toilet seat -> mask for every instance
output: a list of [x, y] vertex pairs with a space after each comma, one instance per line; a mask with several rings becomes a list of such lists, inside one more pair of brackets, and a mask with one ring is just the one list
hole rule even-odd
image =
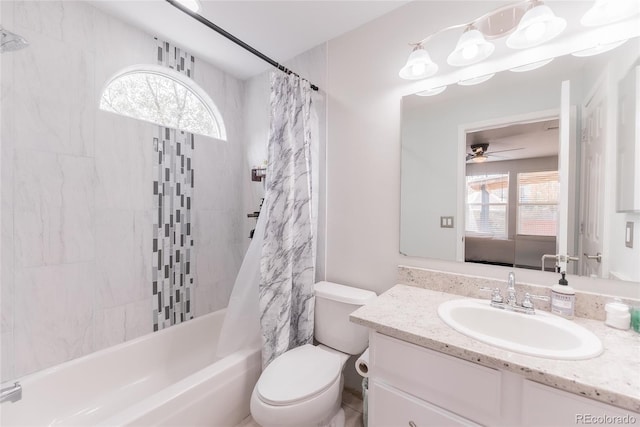
[[256, 386], [257, 397], [263, 402], [269, 405], [278, 406], [291, 405], [311, 399], [327, 390], [339, 379], [342, 369], [342, 362], [339, 356], [335, 354], [308, 344], [288, 351], [276, 358], [263, 372]]

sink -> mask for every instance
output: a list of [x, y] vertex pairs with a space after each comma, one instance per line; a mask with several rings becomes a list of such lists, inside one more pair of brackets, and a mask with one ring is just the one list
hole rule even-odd
[[603, 352], [601, 340], [587, 329], [568, 320], [546, 312], [538, 311], [534, 314], [524, 314], [492, 307], [489, 300], [459, 299], [442, 303], [438, 309], [438, 315], [449, 326], [461, 333], [491, 345], [522, 354], [554, 359], [571, 360], [581, 360], [595, 357]]

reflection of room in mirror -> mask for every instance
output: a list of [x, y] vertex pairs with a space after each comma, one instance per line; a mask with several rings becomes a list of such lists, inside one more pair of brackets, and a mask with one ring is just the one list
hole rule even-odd
[[[499, 126], [466, 133], [466, 184], [467, 188], [465, 204], [465, 261], [522, 268], [541, 269], [542, 254], [556, 254], [556, 237], [558, 229], [558, 211], [559, 179], [558, 175], [559, 123], [557, 118], [547, 120]], [[547, 266], [547, 270], [553, 270], [553, 266]]]
[[[638, 105], [638, 86], [632, 81], [640, 50], [640, 39], [636, 38], [613, 50], [594, 57], [559, 57], [545, 67], [524, 73], [503, 72], [481, 85], [464, 87], [453, 85], [437, 96], [404, 96], [402, 103], [401, 203], [400, 252], [405, 255], [451, 261], [468, 261], [542, 269], [540, 253], [573, 257], [574, 261], [559, 264], [570, 274], [640, 282], [640, 245], [626, 246], [627, 222], [634, 223], [634, 241], [640, 241], [640, 211], [616, 211], [616, 195], [627, 194], [619, 182], [639, 185], [636, 163], [623, 153], [640, 153], [640, 138], [632, 132], [632, 137], [627, 137], [627, 130], [636, 128], [630, 106]], [[525, 160], [537, 162], [540, 169], [521, 171], [520, 182], [526, 180], [530, 188], [557, 185], [538, 182], [553, 178], [534, 174], [559, 170], [560, 195], [556, 203], [551, 196], [540, 197], [520, 184], [520, 195], [529, 190], [529, 198], [519, 198], [518, 174], [499, 169], [498, 165]], [[441, 216], [457, 216], [454, 228], [440, 228]], [[503, 201], [496, 192], [496, 185], [507, 185], [508, 191]], [[467, 175], [482, 175], [471, 188], [467, 188]], [[558, 261], [551, 257], [545, 264], [545, 270], [554, 270]], [[468, 193], [476, 202], [466, 204]], [[492, 246], [501, 247], [494, 256]], [[554, 141], [553, 149], [547, 142], [547, 138]], [[557, 212], [559, 222], [552, 221]]]

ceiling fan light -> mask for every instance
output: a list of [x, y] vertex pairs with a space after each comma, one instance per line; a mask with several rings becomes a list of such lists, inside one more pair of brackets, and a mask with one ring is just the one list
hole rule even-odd
[[506, 42], [508, 47], [516, 49], [523, 49], [539, 45], [556, 37], [563, 32], [566, 27], [567, 23], [565, 19], [557, 17], [549, 7], [543, 4], [538, 4], [527, 11], [520, 21], [516, 30], [508, 38]]
[[442, 87], [438, 87], [430, 89], [429, 89], [419, 92], [418, 92], [414, 95], [421, 96], [434, 96], [439, 94], [445, 91], [447, 87], [448, 86], [440, 86]]
[[611, 43], [603, 44], [599, 44], [591, 48], [572, 53], [573, 56], [579, 57], [583, 57], [594, 56], [603, 53], [607, 52], [614, 49], [628, 41], [628, 39], [623, 39], [625, 40], [618, 41]]
[[640, 4], [635, 0], [596, 0], [594, 4], [583, 16], [580, 21], [583, 26], [597, 26], [609, 24], [629, 18], [639, 13], [640, 13]]
[[495, 74], [496, 73], [491, 73], [493, 74], [489, 74], [481, 76], [463, 80], [460, 81], [456, 84], [463, 86], [469, 86], [479, 84], [487, 81], [492, 78]]
[[472, 158], [471, 161], [475, 163], [482, 163], [487, 161], [488, 157], [483, 154], [479, 154]]
[[431, 59], [427, 51], [420, 45], [417, 45], [412, 51], [404, 67], [400, 70], [399, 75], [402, 79], [411, 80], [423, 79], [433, 75], [437, 72], [438, 66]]
[[482, 33], [476, 29], [471, 29], [464, 32], [459, 39], [455, 49], [447, 58], [448, 64], [454, 66], [465, 66], [477, 63], [489, 57], [493, 52], [495, 47], [492, 43], [487, 41]]
[[523, 65], [524, 66], [515, 67], [510, 69], [510, 71], [515, 72], [524, 72], [534, 70], [542, 67], [548, 64], [553, 61], [554, 58], [544, 60], [535, 62]]

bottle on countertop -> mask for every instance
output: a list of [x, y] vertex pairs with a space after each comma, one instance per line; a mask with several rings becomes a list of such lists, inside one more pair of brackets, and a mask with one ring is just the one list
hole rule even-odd
[[565, 277], [566, 273], [562, 272], [562, 276], [558, 283], [551, 288], [551, 313], [570, 319], [574, 318], [575, 304], [575, 289], [568, 285], [568, 282]]
[[619, 298], [615, 298], [613, 302], [607, 303], [605, 306], [606, 317], [605, 324], [611, 327], [619, 329], [626, 330], [630, 328], [631, 320], [630, 307]]

